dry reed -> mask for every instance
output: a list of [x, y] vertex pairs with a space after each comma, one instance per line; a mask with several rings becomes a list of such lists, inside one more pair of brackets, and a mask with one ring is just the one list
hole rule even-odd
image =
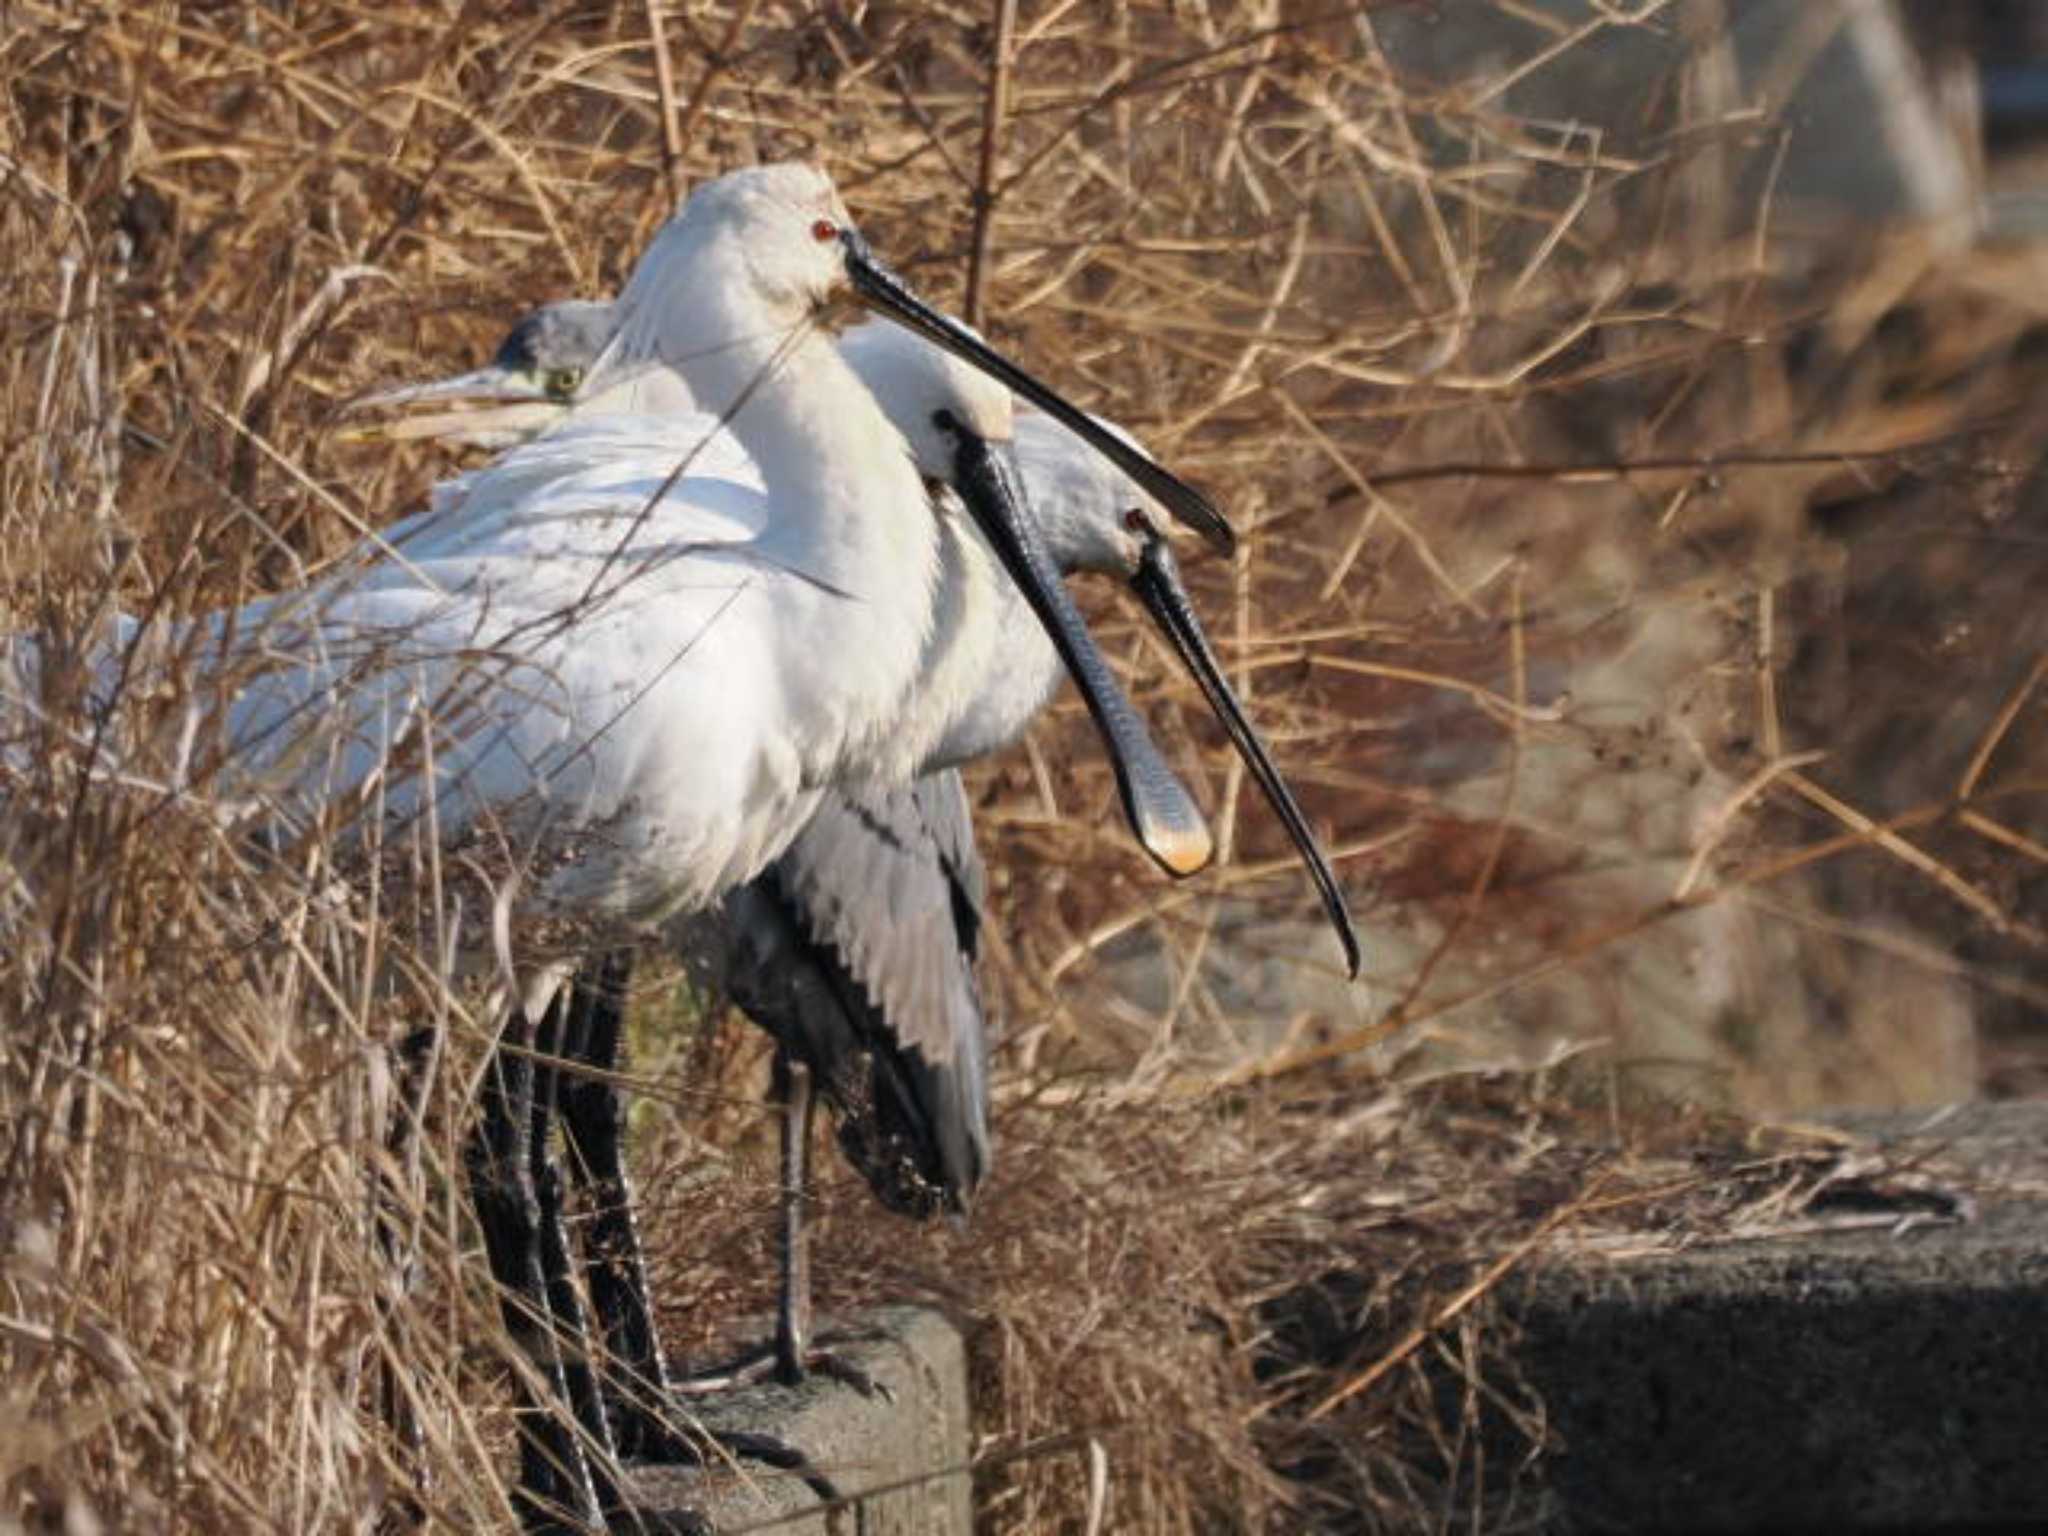
[[[1513, 1497], [1478, 1477], [1481, 1406], [1524, 1449], [1543, 1435], [1474, 1285], [1561, 1228], [1664, 1226], [1727, 1200], [1670, 1132], [1734, 1135], [1689, 1118], [1655, 1142], [1558, 1082], [1783, 1112], [1819, 1103], [1913, 1101], [2039, 1078], [2048, 624], [2039, 601], [2040, 252], [1902, 236], [1843, 240], [1784, 192], [1779, 125], [1714, 93], [1720, 54], [1667, 7], [1523, 33], [1452, 90], [1434, 85], [1408, 9], [1228, 0], [1193, 6], [718, 3], [675, 9], [600, 3], [421, 7], [0, 6], [0, 593], [46, 659], [33, 697], [7, 699], [0, 1115], [0, 1529], [365, 1530], [410, 1474], [375, 1410], [387, 1363], [425, 1428], [428, 1513], [449, 1530], [503, 1526], [504, 1347], [453, 1171], [486, 1020], [385, 904], [330, 899], [325, 847], [282, 870], [223, 835], [178, 749], [203, 668], [147, 663], [118, 716], [95, 712], [78, 669], [115, 610], [174, 619], [293, 585], [420, 497], [444, 458], [342, 441], [336, 412], [366, 387], [471, 360], [531, 302], [614, 287], [688, 179], [759, 158], [806, 154], [828, 165], [874, 240], [940, 300], [984, 293], [996, 337], [1216, 489], [1252, 535], [1235, 565], [1196, 573], [1222, 649], [1357, 892], [1373, 959], [1366, 1001], [1344, 991], [1278, 838], [1156, 642], [1105, 608], [1108, 646], [1222, 830], [1219, 874], [1168, 892], [1115, 824], [1113, 790], [1071, 708], [973, 780], [994, 881], [1003, 1168], [969, 1231], [908, 1244], [836, 1174], [821, 1200], [828, 1300], [929, 1295], [972, 1328], [989, 1531], [1080, 1528], [1079, 1432], [1108, 1448], [1116, 1530], [1399, 1529]], [[713, 1024], [647, 1039], [642, 1151], [670, 1325], [693, 1348], [763, 1300], [766, 1173], [746, 1152], [759, 1048]], [[1522, 81], [1621, 48], [1632, 96], [1605, 129], [1510, 110]], [[441, 1040], [416, 1156], [391, 1157], [392, 1045], [427, 1024]], [[378, 1238], [379, 1199], [404, 1214], [399, 1267]], [[94, 776], [111, 731], [130, 776]]]

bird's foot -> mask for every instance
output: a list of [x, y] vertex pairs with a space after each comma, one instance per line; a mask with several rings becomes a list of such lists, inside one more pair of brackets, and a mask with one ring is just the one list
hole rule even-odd
[[826, 1506], [840, 1506], [846, 1496], [800, 1449], [777, 1437], [752, 1431], [728, 1430], [693, 1422], [686, 1433], [667, 1418], [637, 1405], [613, 1410], [615, 1419], [630, 1416], [635, 1461], [666, 1466], [707, 1467], [718, 1461], [720, 1453], [735, 1460], [755, 1462], [799, 1479]]
[[780, 1345], [767, 1344], [728, 1363], [694, 1373], [674, 1385], [678, 1394], [703, 1396], [772, 1379], [786, 1386], [798, 1386], [813, 1372], [851, 1387], [867, 1399], [893, 1403], [895, 1394], [887, 1385], [827, 1345], [881, 1342], [889, 1337], [884, 1331], [864, 1329], [833, 1330], [793, 1359]]

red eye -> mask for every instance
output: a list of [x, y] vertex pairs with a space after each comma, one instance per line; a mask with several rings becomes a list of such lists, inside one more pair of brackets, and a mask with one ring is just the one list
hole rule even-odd
[[827, 219], [820, 218], [813, 223], [811, 230], [814, 239], [821, 244], [838, 239], [840, 232], [838, 225]]
[[1150, 533], [1150, 524], [1141, 509], [1134, 507], [1126, 511], [1123, 519], [1125, 527], [1134, 534]]

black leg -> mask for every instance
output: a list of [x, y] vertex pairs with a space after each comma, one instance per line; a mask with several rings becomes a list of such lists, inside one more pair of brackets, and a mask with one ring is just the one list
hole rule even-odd
[[567, 1080], [559, 1068], [575, 1044], [574, 999], [560, 992], [544, 1017], [535, 1041], [527, 1154], [539, 1221], [539, 1255], [556, 1346], [561, 1361], [566, 1400], [584, 1434], [584, 1450], [599, 1503], [608, 1515], [631, 1522], [633, 1517], [615, 1476], [618, 1455], [596, 1367], [597, 1353], [569, 1251], [563, 1211], [563, 1179], [549, 1147], [554, 1121]]
[[530, 1368], [516, 1371], [517, 1411], [521, 1465], [518, 1506], [527, 1527], [559, 1528], [560, 1522], [603, 1530], [602, 1508], [575, 1429], [561, 1410], [571, 1401], [556, 1335], [549, 1322], [540, 1197], [535, 1185], [531, 1143], [535, 1112], [533, 1026], [517, 1003], [512, 1005], [484, 1076], [478, 1122], [464, 1152], [472, 1195], [499, 1294], [504, 1325]]
[[815, 1111], [815, 1091], [810, 1067], [793, 1059], [787, 1049], [778, 1047], [773, 1064], [773, 1091], [781, 1109], [780, 1276], [775, 1354], [777, 1378], [789, 1386], [803, 1381], [810, 1356], [812, 1309], [805, 1205], [808, 1193], [808, 1157]]
[[626, 994], [632, 967], [632, 951], [620, 950], [579, 974], [570, 1011], [570, 1047], [564, 1054], [593, 1072], [566, 1076], [559, 1096], [572, 1174], [582, 1186], [586, 1202], [585, 1277], [615, 1380], [611, 1406], [615, 1436], [624, 1457], [660, 1460], [680, 1460], [684, 1454], [660, 1419], [669, 1398], [670, 1378], [651, 1309], [651, 1296], [623, 1153], [624, 1104], [614, 1081], [621, 1057]]
[[[660, 1343], [623, 1150], [625, 1116], [616, 1078], [622, 1050], [625, 1001], [633, 954], [622, 949], [580, 972], [573, 984], [563, 1056], [568, 1066], [556, 1095], [569, 1149], [570, 1175], [588, 1203], [585, 1228], [585, 1274], [592, 1306], [602, 1326], [607, 1359], [605, 1398], [615, 1440], [624, 1458], [676, 1463], [701, 1463], [702, 1452], [667, 1423], [675, 1390]], [[837, 1502], [839, 1491], [801, 1452], [769, 1436], [705, 1430], [701, 1433], [731, 1452], [800, 1477], [824, 1502]]]
[[[814, 1071], [779, 1044], [772, 1063], [771, 1098], [780, 1116], [781, 1175], [778, 1196], [778, 1253], [780, 1276], [775, 1339], [769, 1349], [749, 1353], [728, 1364], [687, 1378], [678, 1388], [697, 1395], [757, 1381], [771, 1375], [786, 1386], [799, 1386], [814, 1369], [867, 1395], [889, 1397], [888, 1389], [860, 1368], [831, 1350], [814, 1347], [812, 1295], [806, 1208], [809, 1196], [809, 1159], [817, 1102]], [[856, 1336], [840, 1333], [838, 1339]]]
[[425, 1102], [439, 1056], [439, 1032], [423, 1028], [408, 1035], [397, 1048], [397, 1095], [385, 1144], [391, 1181], [380, 1180], [376, 1193], [375, 1230], [388, 1288], [380, 1292], [378, 1303], [380, 1344], [379, 1393], [381, 1415], [397, 1444], [408, 1489], [379, 1520], [381, 1531], [408, 1531], [423, 1523], [429, 1492], [423, 1430], [398, 1365], [391, 1324], [400, 1300], [414, 1286], [414, 1245], [404, 1232], [419, 1183], [417, 1164]]

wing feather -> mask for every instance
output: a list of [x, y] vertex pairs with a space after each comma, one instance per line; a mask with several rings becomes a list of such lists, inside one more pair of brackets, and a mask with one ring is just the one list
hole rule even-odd
[[841, 1144], [885, 1204], [916, 1214], [964, 1209], [989, 1164], [988, 1059], [985, 1022], [976, 973], [986, 874], [973, 842], [971, 816], [958, 774], [947, 770], [898, 789], [867, 788], [830, 793], [790, 848], [764, 875], [728, 899], [728, 987], [735, 1001], [811, 1068], [841, 1114]]

